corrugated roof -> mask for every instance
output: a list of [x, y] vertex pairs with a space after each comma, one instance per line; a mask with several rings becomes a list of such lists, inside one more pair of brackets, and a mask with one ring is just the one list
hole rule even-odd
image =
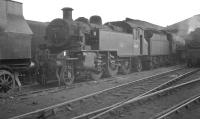
[[151, 28], [157, 30], [162, 30], [164, 27], [150, 23], [145, 21], [132, 19], [130, 18], [126, 18], [124, 21], [128, 23], [130, 26], [135, 27], [140, 27], [144, 29], [149, 28]]

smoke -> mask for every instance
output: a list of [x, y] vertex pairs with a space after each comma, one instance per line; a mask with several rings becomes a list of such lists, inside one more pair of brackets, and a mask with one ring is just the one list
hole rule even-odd
[[190, 19], [189, 18], [188, 25], [188, 29], [187, 34], [190, 34], [193, 30], [194, 32], [196, 28], [200, 27], [200, 16], [198, 15], [195, 16]]
[[[180, 34], [173, 34], [172, 37], [173, 35], [173, 39], [176, 41], [174, 41], [176, 45], [176, 50], [180, 50], [184, 49], [185, 45], [185, 41], [182, 35], [181, 37]], [[179, 33], [179, 32], [178, 31], [178, 33]]]
[[[200, 29], [199, 31], [200, 25], [200, 15], [196, 15], [188, 19], [176, 24], [174, 27], [175, 28], [173, 32], [171, 33], [174, 33], [173, 37], [175, 40], [175, 42], [178, 48], [184, 47], [187, 43], [187, 41], [189, 41], [195, 39], [200, 39]], [[192, 32], [196, 31], [195, 32], [195, 33]]]
[[190, 33], [187, 38], [186, 40], [190, 40], [199, 41], [200, 37], [200, 28], [199, 27], [194, 30], [195, 31], [190, 32]]
[[179, 24], [177, 27], [177, 29], [174, 33], [173, 38], [174, 38], [176, 43], [178, 47], [183, 47], [185, 44], [185, 40], [184, 40], [186, 36], [186, 32], [185, 34], [186, 30], [186, 26], [184, 25]]
[[175, 36], [173, 37], [176, 39], [176, 43], [179, 45], [183, 45], [185, 44], [185, 40], [190, 40], [192, 39], [190, 33], [194, 31], [198, 28], [200, 28], [200, 15], [196, 15], [183, 22], [179, 24], [177, 28], [178, 28]]
[[185, 45], [185, 40], [182, 39], [184, 38], [179, 35], [173, 35], [173, 38], [176, 39], [176, 42], [181, 45]]

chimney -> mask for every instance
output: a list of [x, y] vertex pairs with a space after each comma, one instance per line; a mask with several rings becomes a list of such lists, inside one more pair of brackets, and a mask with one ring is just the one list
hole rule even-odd
[[23, 8], [22, 3], [10, 0], [7, 0], [7, 14], [9, 14], [19, 16], [23, 16]]
[[72, 17], [72, 13], [73, 9], [68, 7], [66, 7], [62, 9], [63, 13], [63, 18], [64, 20], [68, 20], [72, 21], [73, 20]]

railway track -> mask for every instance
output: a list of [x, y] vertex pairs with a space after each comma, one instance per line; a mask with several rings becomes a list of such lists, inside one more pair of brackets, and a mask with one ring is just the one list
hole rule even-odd
[[200, 93], [198, 94], [197, 95], [190, 98], [189, 99], [182, 102], [176, 105], [169, 109], [164, 111], [152, 118], [153, 119], [199, 119], [200, 117]]
[[[51, 93], [60, 91], [73, 88], [78, 86], [86, 82], [79, 82], [81, 83], [76, 83], [69, 86], [62, 86], [58, 87], [56, 86], [52, 86], [48, 88], [44, 88], [44, 87], [43, 85], [41, 90], [40, 88], [42, 87], [36, 87], [38, 86], [34, 84], [34, 85], [27, 86], [23, 86], [21, 90], [20, 88], [21, 91], [16, 91], [8, 95], [10, 96], [17, 97], [21, 97], [35, 95], [40, 95], [44, 93]], [[116, 77], [106, 78], [101, 80], [101, 81], [114, 80], [117, 78], [124, 79], [131, 78], [129, 77], [121, 77], [120, 75]], [[179, 69], [185, 66], [175, 66], [175, 69]], [[90, 81], [88, 83], [92, 82], [94, 81]], [[29, 88], [33, 86], [34, 88]], [[29, 91], [24, 91], [24, 90], [28, 90]], [[54, 84], [56, 83], [55, 81]], [[31, 89], [31, 91], [29, 90]]]
[[[167, 88], [171, 86], [173, 86], [183, 83], [190, 81], [198, 77], [199, 77], [200, 73], [198, 68], [197, 70], [192, 71], [184, 74], [176, 78], [173, 78], [173, 79], [166, 82], [154, 88], [153, 89], [146, 92], [134, 98], [136, 98], [141, 97], [145, 95], [147, 95], [154, 92]], [[123, 101], [124, 102], [120, 102], [115, 104], [111, 106], [110, 106], [97, 110], [81, 115], [73, 118], [74, 119], [88, 119], [107, 110], [114, 107], [119, 105], [127, 101]], [[198, 74], [196, 75], [192, 75], [195, 73], [198, 72]], [[128, 101], [129, 99], [126, 100]]]
[[192, 97], [195, 96], [200, 93], [200, 80], [199, 78], [194, 80], [178, 85], [159, 91], [143, 96], [136, 98], [135, 98], [124, 103], [106, 111], [91, 118], [89, 119], [113, 119], [111, 118], [118, 119], [134, 119], [132, 118], [141, 119], [147, 119], [152, 118], [162, 112], [169, 109], [175, 105], [186, 100], [187, 100]]
[[[95, 81], [80, 82], [73, 84], [69, 86], [59, 86], [59, 88], [56, 84], [58, 83], [55, 81], [51, 83], [49, 87], [49, 85], [45, 86], [41, 86], [37, 84], [27, 85], [23, 86], [20, 88], [16, 88], [12, 91], [6, 94], [4, 94], [0, 93], [0, 98], [16, 97], [20, 97], [24, 98], [25, 97], [29, 97], [39, 95], [41, 96], [42, 95], [56, 92], [69, 89], [72, 89], [76, 87], [81, 87], [79, 86], [85, 83], [92, 83]], [[124, 75], [119, 75], [115, 77], [113, 77], [101, 79], [101, 81], [114, 81], [117, 77], [117, 79], [121, 79], [122, 80], [130, 78], [130, 76], [133, 74], [130, 74], [125, 77]], [[183, 67], [185, 66], [174, 66], [174, 69], [178, 69]]]
[[14, 117], [11, 119], [23, 119], [28, 118], [32, 119], [33, 118], [46, 118], [50, 117], [59, 118], [65, 117], [66, 118], [71, 118], [82, 115], [82, 114], [91, 112], [92, 111], [101, 109], [107, 107], [111, 108], [114, 105], [122, 102], [128, 99], [136, 97], [149, 91], [153, 89], [161, 84], [165, 83], [170, 80], [175, 79], [174, 74], [180, 73], [181, 74], [188, 74], [188, 72], [192, 73], [198, 71], [193, 69], [188, 70], [182, 69], [183, 70], [176, 71], [174, 72], [170, 71], [166, 73], [154, 76], [129, 83], [125, 84], [109, 89], [102, 91], [89, 95], [70, 101], [69, 101], [56, 105], [43, 109], [38, 110], [29, 113]]
[[[114, 87], [120, 85], [130, 82], [133, 82], [142, 78], [148, 77], [168, 71], [173, 70], [180, 68], [183, 68], [183, 66], [172, 66], [174, 67], [156, 69], [156, 70], [130, 74], [128, 75], [122, 75], [115, 77], [107, 79], [99, 80], [100, 81], [83, 82], [79, 84], [74, 87], [68, 89], [62, 90], [55, 92], [56, 91], [48, 92], [43, 92], [32, 94], [24, 95], [26, 96], [14, 97], [0, 98], [0, 119], [3, 119], [12, 117], [34, 111], [55, 105], [69, 101], [81, 97], [97, 92]], [[178, 73], [174, 73], [175, 76], [181, 75]], [[115, 80], [113, 79], [116, 78]]]

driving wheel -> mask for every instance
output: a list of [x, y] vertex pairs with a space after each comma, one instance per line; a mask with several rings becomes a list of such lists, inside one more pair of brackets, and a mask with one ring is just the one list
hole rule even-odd
[[14, 78], [13, 74], [8, 71], [4, 70], [0, 70], [0, 92], [6, 93], [14, 87]]
[[75, 78], [73, 69], [74, 68], [70, 65], [66, 66], [63, 66], [61, 69], [60, 76], [61, 82], [62, 80], [65, 84], [66, 85], [71, 85], [74, 81]]

